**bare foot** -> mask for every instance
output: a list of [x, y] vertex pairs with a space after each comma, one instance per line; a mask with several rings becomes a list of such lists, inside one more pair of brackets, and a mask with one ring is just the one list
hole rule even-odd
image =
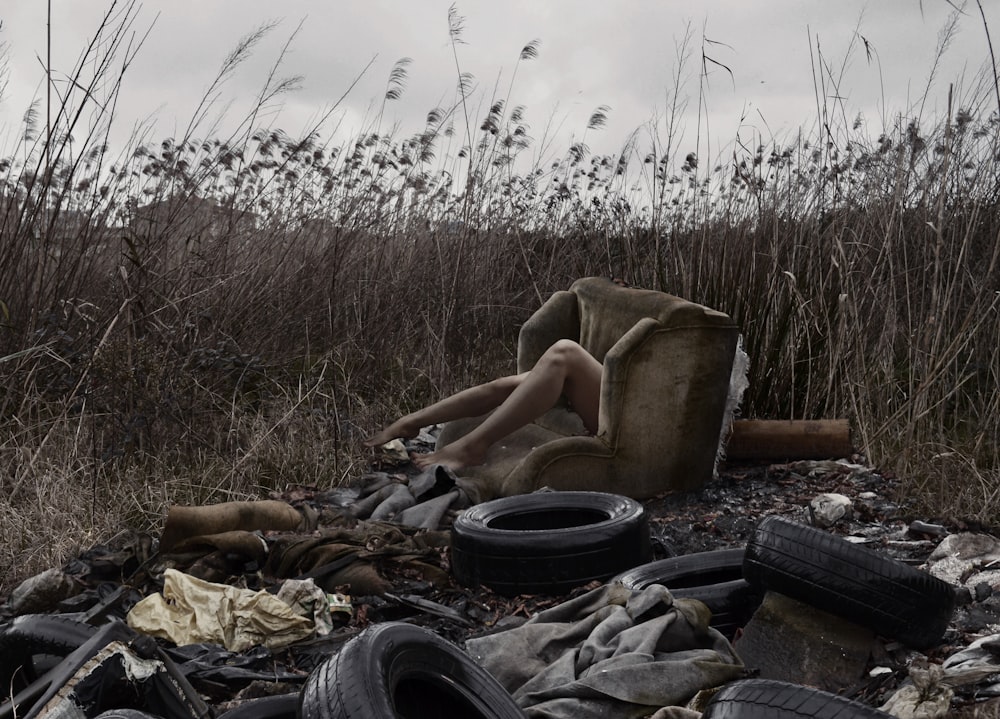
[[400, 419], [363, 440], [362, 444], [366, 447], [376, 447], [381, 446], [395, 439], [400, 438], [410, 439], [415, 437], [419, 434], [420, 427], [415, 425], [406, 417]]
[[485, 459], [486, 452], [466, 446], [460, 441], [433, 452], [413, 456], [413, 463], [422, 470], [428, 469], [431, 465], [440, 464], [454, 471], [482, 464]]

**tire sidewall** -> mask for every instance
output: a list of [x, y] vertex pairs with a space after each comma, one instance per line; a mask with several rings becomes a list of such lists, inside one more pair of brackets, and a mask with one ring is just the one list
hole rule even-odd
[[875, 708], [816, 688], [797, 685], [779, 680], [753, 678], [734, 681], [725, 685], [714, 695], [705, 708], [702, 719], [804, 719], [810, 717], [842, 717], [846, 719], [892, 719], [890, 715]]
[[711, 625], [730, 638], [747, 623], [762, 601], [764, 593], [751, 585], [742, 577], [744, 548], [729, 548], [667, 558], [641, 565], [620, 574], [613, 580], [632, 590], [642, 589], [652, 584], [664, 585], [675, 599], [691, 598], [703, 602], [712, 613]]
[[[377, 719], [405, 715], [396, 704], [400, 684], [409, 681], [427, 685], [428, 690], [435, 688], [464, 704], [458, 715], [472, 719], [523, 719], [523, 713], [505, 689], [488, 673], [459, 648], [428, 630], [401, 622], [388, 622], [370, 627], [346, 643], [340, 651], [311, 674], [301, 695], [299, 716], [310, 719]], [[420, 693], [423, 705], [433, 710], [434, 691], [425, 691]], [[351, 698], [346, 697], [346, 688], [351, 688]]]
[[[571, 492], [547, 492], [503, 498], [476, 505], [468, 509], [455, 520], [452, 530], [453, 547], [462, 549], [482, 543], [499, 544], [524, 556], [545, 556], [563, 547], [571, 547], [584, 551], [605, 546], [611, 538], [619, 534], [622, 526], [633, 524], [648, 532], [648, 523], [644, 507], [634, 500], [623, 496], [596, 492]], [[605, 520], [568, 527], [561, 527], [532, 530], [528, 529], [508, 530], [492, 526], [499, 520], [522, 514], [542, 514], [556, 509], [582, 512], [598, 512], [608, 515]]]

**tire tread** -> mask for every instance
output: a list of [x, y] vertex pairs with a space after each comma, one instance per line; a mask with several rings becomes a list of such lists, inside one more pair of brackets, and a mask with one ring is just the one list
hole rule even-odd
[[761, 679], [746, 679], [727, 684], [714, 696], [705, 709], [702, 719], [889, 719], [891, 715], [869, 706], [825, 691], [775, 680]]
[[747, 546], [743, 566], [744, 578], [753, 585], [773, 590], [854, 622], [919, 649], [935, 645], [947, 630], [955, 605], [955, 594], [951, 585], [938, 578], [866, 548], [854, 545], [835, 535], [773, 515], [761, 520]]

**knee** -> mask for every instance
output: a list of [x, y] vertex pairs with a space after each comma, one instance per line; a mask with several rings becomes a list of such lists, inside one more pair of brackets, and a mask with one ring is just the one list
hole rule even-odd
[[586, 354], [586, 351], [575, 341], [567, 339], [560, 339], [550, 346], [545, 352], [539, 360], [562, 365], [571, 363], [576, 358]]

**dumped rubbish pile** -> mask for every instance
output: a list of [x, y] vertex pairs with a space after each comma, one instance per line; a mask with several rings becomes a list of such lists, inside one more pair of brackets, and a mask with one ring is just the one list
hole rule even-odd
[[[446, 470], [420, 474], [402, 460], [379, 467], [354, 487], [335, 490], [293, 486], [260, 502], [172, 508], [158, 537], [135, 534], [89, 549], [65, 565], [27, 580], [7, 598], [0, 621], [0, 676], [4, 689], [0, 717], [98, 716], [109, 710], [130, 709], [161, 717], [320, 716], [381, 716], [372, 677], [416, 674], [389, 692], [400, 714], [407, 703], [438, 702], [456, 716], [600, 716], [711, 717], [720, 708], [764, 695], [775, 713], [796, 702], [853, 702], [875, 716], [990, 716], [1000, 713], [1000, 551], [1000, 542], [987, 529], [915, 517], [893, 500], [896, 480], [860, 463], [823, 461], [728, 466], [702, 490], [638, 503], [612, 495], [564, 496], [544, 521], [530, 503], [551, 504], [559, 493], [523, 495], [511, 507], [481, 502]], [[797, 591], [817, 569], [831, 582], [846, 574], [868, 594], [872, 573], [889, 572], [897, 588], [882, 599], [862, 601], [854, 614]], [[793, 552], [791, 580], [780, 571], [791, 546], [820, 547], [826, 559]], [[540, 521], [563, 522], [544, 544], [537, 541]], [[779, 637], [786, 655], [777, 659], [761, 637]], [[455, 670], [464, 677], [455, 691], [443, 689]], [[384, 502], [392, 496], [404, 501], [391, 511]], [[902, 595], [916, 581], [915, 602]]]

